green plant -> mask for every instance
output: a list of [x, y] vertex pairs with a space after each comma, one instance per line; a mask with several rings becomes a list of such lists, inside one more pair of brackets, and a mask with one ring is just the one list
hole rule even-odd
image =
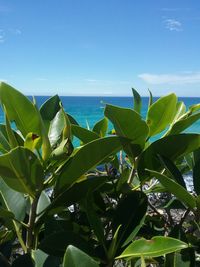
[[[146, 121], [140, 116], [141, 98], [134, 89], [134, 109], [129, 109], [106, 105], [104, 118], [95, 124], [92, 130], [82, 128], [73, 117], [66, 113], [58, 96], [51, 97], [39, 108], [35, 100], [31, 101], [22, 94], [5, 83], [0, 83], [0, 102], [5, 115], [5, 124], [0, 125], [0, 261], [1, 267], [8, 266], [64, 267], [73, 266], [114, 266], [121, 263], [127, 266], [142, 266], [149, 263], [160, 266], [166, 266], [178, 257], [180, 264], [175, 266], [182, 266], [182, 255], [186, 255], [189, 263], [194, 261], [194, 246], [199, 244], [195, 234], [199, 227], [199, 197], [186, 191], [183, 173], [193, 169], [193, 177], [196, 194], [199, 194], [199, 157], [200, 135], [181, 133], [200, 118], [199, 105], [191, 106], [187, 112], [183, 102], [177, 102], [177, 97], [173, 94], [161, 98], [153, 103], [151, 93]], [[168, 200], [164, 203], [159, 200], [159, 205], [154, 205], [151, 199], [157, 199], [158, 192], [166, 192], [174, 195], [181, 206], [182, 216], [176, 225], [170, 215], [172, 205]], [[185, 219], [190, 212], [195, 217], [194, 232], [188, 237], [186, 225], [192, 223]], [[108, 119], [113, 125], [115, 134], [108, 136]], [[164, 131], [163, 136], [151, 144], [151, 137]], [[74, 136], [81, 141], [81, 147], [74, 147], [73, 138]], [[179, 235], [173, 233], [178, 227]], [[165, 235], [169, 237], [156, 237]], [[161, 208], [164, 214], [160, 213]]]

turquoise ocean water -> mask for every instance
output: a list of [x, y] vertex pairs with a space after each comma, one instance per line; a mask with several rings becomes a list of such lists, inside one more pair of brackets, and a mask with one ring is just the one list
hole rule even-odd
[[[91, 129], [96, 122], [103, 117], [104, 108], [106, 103], [126, 107], [133, 108], [133, 97], [70, 97], [64, 96], [66, 97], [61, 97], [62, 102], [66, 112], [73, 116], [77, 120], [81, 126], [86, 127], [88, 122]], [[180, 97], [179, 100], [184, 102], [188, 108], [190, 106], [194, 104], [200, 103], [200, 98], [193, 98], [188, 97], [186, 98]], [[142, 100], [143, 106], [142, 111], [142, 115], [144, 118], [147, 110], [148, 102], [148, 98], [143, 96]], [[36, 96], [37, 106], [41, 106], [42, 103], [48, 99], [48, 96]], [[200, 133], [200, 121], [192, 126], [189, 130], [191, 132]], [[2, 111], [0, 111], [0, 123], [4, 123], [4, 117]], [[155, 97], [154, 101], [157, 99]]]

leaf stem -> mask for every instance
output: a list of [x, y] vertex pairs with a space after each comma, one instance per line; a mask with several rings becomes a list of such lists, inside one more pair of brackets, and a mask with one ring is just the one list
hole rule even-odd
[[34, 227], [35, 221], [37, 214], [36, 214], [38, 202], [39, 200], [40, 194], [37, 194], [33, 200], [32, 201], [30, 213], [28, 225], [27, 236], [26, 242], [27, 250], [27, 251], [29, 254], [34, 247], [35, 246], [34, 241], [34, 233], [33, 229]]

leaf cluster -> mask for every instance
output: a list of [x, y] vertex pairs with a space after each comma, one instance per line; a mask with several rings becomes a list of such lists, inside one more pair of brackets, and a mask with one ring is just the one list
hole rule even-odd
[[[104, 111], [105, 116], [90, 129], [83, 128], [77, 122], [64, 108], [60, 99], [57, 95], [50, 98], [39, 108], [35, 99], [31, 100], [15, 89], [4, 83], [0, 83], [0, 101], [5, 117], [5, 123], [0, 125], [0, 266], [53, 267], [138, 266], [197, 266], [198, 262], [200, 225], [200, 134], [187, 133], [184, 131], [200, 118], [199, 105], [191, 106], [187, 111], [184, 103], [179, 101], [174, 93], [160, 98], [154, 103], [151, 92], [146, 119], [141, 114], [142, 100], [137, 91], [133, 88], [133, 108], [129, 109], [107, 104]], [[192, 185], [189, 189], [185, 176], [190, 173]], [[79, 139], [79, 146], [73, 139]]]

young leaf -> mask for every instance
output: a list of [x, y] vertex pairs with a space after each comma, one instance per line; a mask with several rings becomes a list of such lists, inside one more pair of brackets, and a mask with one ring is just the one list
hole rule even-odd
[[99, 135], [101, 137], [105, 137], [106, 133], [107, 133], [108, 125], [108, 119], [104, 117], [104, 118], [99, 121], [94, 125], [93, 130], [93, 131]]
[[200, 103], [196, 104], [195, 104], [189, 107], [189, 112], [192, 113], [193, 113], [200, 110]]
[[148, 88], [149, 93], [149, 97], [148, 110], [150, 107], [153, 103], [153, 98], [152, 93]]
[[95, 261], [88, 255], [79, 249], [71, 245], [69, 245], [65, 253], [63, 263], [63, 267], [97, 267], [100, 265]]
[[123, 252], [117, 259], [122, 258], [126, 258], [139, 257], [143, 256], [144, 257], [157, 257], [170, 253], [184, 249], [188, 247], [188, 245], [180, 240], [169, 237], [156, 236], [151, 239], [152, 240], [140, 239], [135, 241], [126, 248]]
[[143, 148], [149, 131], [148, 127], [146, 123], [141, 117], [138, 113], [133, 110], [125, 108], [121, 108], [116, 106], [110, 105], [106, 105], [105, 112], [105, 116], [109, 118], [113, 124], [117, 134], [120, 136], [128, 138], [133, 142], [130, 143], [140, 145], [142, 149]]
[[186, 129], [192, 125], [197, 121], [200, 119], [200, 113], [198, 113], [193, 115], [192, 115], [188, 117], [181, 119], [174, 123], [171, 128], [167, 131], [166, 135], [178, 134], [182, 132]]
[[59, 140], [62, 136], [62, 135], [65, 131], [64, 138], [64, 139], [69, 138], [70, 138], [71, 134], [71, 127], [69, 122], [67, 116], [62, 108], [56, 113], [56, 115], [55, 116], [50, 123], [49, 127], [48, 136], [52, 147], [56, 145]]
[[132, 87], [132, 91], [134, 99], [134, 110], [140, 114], [141, 113], [141, 109], [142, 105], [141, 98], [138, 92], [133, 88]]
[[170, 94], [168, 95], [160, 98], [150, 106], [147, 115], [147, 123], [149, 127], [150, 130], [149, 135], [150, 137], [155, 135], [161, 132], [173, 121], [176, 111], [177, 98], [175, 94]]
[[176, 110], [176, 114], [174, 118], [173, 123], [175, 122], [184, 115], [186, 111], [186, 107], [183, 101], [179, 101], [178, 103], [177, 101]]

